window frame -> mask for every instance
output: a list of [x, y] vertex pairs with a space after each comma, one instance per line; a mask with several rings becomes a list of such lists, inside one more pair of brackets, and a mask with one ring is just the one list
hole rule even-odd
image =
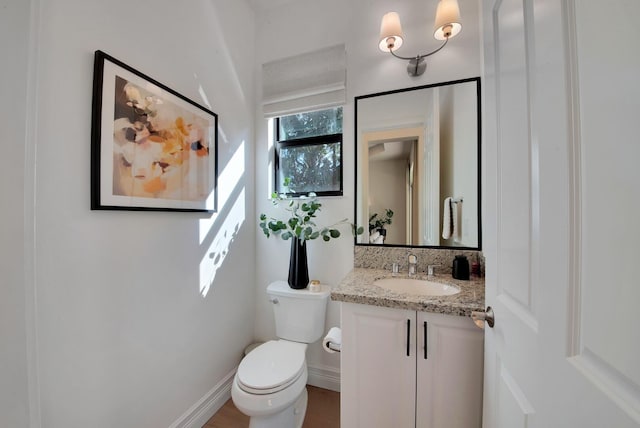
[[[343, 187], [344, 182], [343, 177], [343, 133], [329, 134], [285, 140], [280, 140], [280, 117], [274, 117], [274, 124], [274, 189], [276, 193], [283, 194], [287, 197], [296, 197], [305, 196], [311, 192], [315, 193], [318, 197], [331, 196], [343, 196]], [[339, 185], [339, 190], [321, 191], [313, 190], [309, 192], [293, 192], [281, 193], [277, 191], [281, 188], [279, 177], [280, 163], [280, 152], [281, 148], [297, 146], [298, 147], [304, 147], [327, 144], [334, 144], [339, 142], [339, 153], [340, 159], [339, 172], [340, 176]]]

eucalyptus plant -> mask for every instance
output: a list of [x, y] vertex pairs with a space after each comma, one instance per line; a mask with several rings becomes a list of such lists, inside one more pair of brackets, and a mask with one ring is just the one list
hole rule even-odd
[[390, 209], [385, 209], [384, 215], [382, 214], [374, 213], [370, 216], [369, 221], [369, 227], [370, 231], [384, 228], [385, 225], [392, 225], [392, 219], [394, 212]]
[[[273, 217], [268, 217], [265, 213], [260, 214], [260, 221], [259, 225], [266, 237], [268, 238], [272, 235], [280, 236], [284, 241], [293, 238], [297, 238], [301, 243], [308, 240], [313, 240], [321, 237], [325, 241], [329, 241], [333, 238], [337, 238], [341, 236], [340, 231], [336, 228], [342, 225], [350, 225], [353, 235], [358, 235], [363, 233], [363, 228], [349, 222], [346, 218], [329, 226], [324, 227], [320, 227], [315, 223], [316, 213], [321, 210], [322, 204], [317, 201], [317, 195], [312, 192], [305, 196], [304, 195], [296, 198], [289, 198], [284, 194], [277, 194], [275, 191], [272, 195], [272, 203], [277, 207], [282, 209], [288, 213], [284, 219], [280, 219]], [[284, 184], [287, 188], [290, 180], [285, 179]]]

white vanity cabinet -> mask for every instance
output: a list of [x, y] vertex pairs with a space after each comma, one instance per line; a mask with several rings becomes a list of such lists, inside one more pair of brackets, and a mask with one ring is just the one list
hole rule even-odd
[[342, 302], [341, 405], [341, 426], [345, 428], [410, 428], [480, 428], [482, 415], [483, 331], [474, 326], [471, 318]]

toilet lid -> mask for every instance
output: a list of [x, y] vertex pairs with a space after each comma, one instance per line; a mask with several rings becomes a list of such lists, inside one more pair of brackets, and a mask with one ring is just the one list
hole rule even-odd
[[238, 385], [247, 392], [257, 394], [268, 394], [276, 392], [285, 388], [297, 380], [304, 370], [305, 364], [305, 358], [306, 344], [280, 340], [266, 342], [253, 350], [241, 361], [237, 373]]

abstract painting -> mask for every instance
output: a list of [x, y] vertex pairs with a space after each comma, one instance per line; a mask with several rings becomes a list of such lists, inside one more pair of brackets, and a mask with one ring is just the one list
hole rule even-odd
[[95, 51], [94, 72], [92, 134], [92, 158], [91, 209], [181, 211], [216, 212], [217, 148], [217, 115], [209, 110], [101, 51]]

